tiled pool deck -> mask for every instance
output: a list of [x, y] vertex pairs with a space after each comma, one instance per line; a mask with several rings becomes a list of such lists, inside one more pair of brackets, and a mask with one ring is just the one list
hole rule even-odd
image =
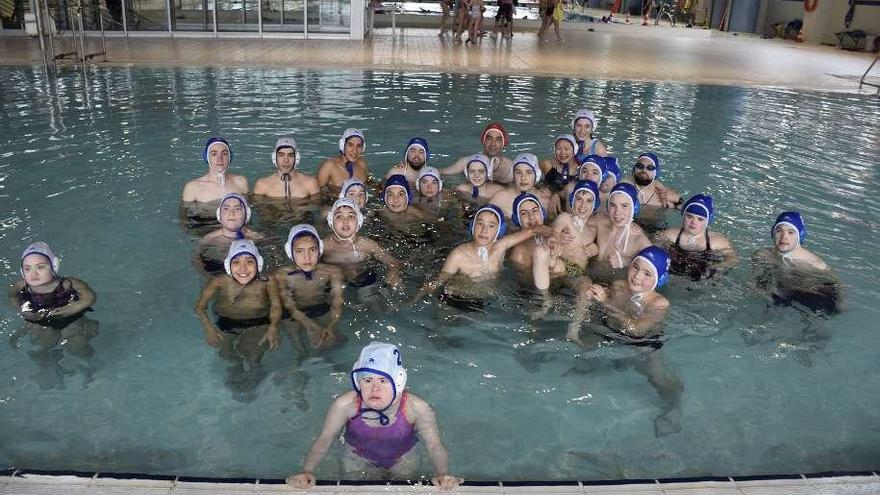
[[[477, 46], [454, 45], [448, 37], [438, 37], [436, 30], [422, 28], [380, 29], [365, 42], [336, 40], [108, 38], [109, 64], [147, 66], [262, 66], [307, 69], [355, 69], [536, 75], [774, 87], [841, 92], [857, 92], [859, 78], [875, 55], [840, 51], [836, 48], [699, 30], [651, 26], [566, 23], [563, 30], [564, 43], [538, 43], [533, 32], [521, 32], [506, 42], [487, 37]], [[613, 482], [573, 482], [565, 484], [475, 483], [460, 487], [455, 493], [503, 494], [532, 493], [553, 494], [722, 495], [859, 495], [880, 494], [880, 477], [875, 473], [852, 473], [836, 476], [791, 475], [769, 479], [715, 478], [708, 480], [649, 480]], [[170, 476], [163, 479], [142, 479], [93, 474], [64, 475], [0, 473], [0, 494], [255, 494], [298, 493], [275, 480], [213, 483]], [[37, 40], [0, 36], [0, 65], [43, 63]], [[405, 485], [333, 484], [319, 486], [308, 493], [324, 494], [437, 493], [436, 488]], [[89, 52], [95, 51], [99, 40], [89, 39]], [[866, 88], [865, 93], [876, 93], [876, 88]]]
[[[697, 29], [616, 24], [568, 22], [563, 27], [564, 43], [539, 43], [533, 32], [519, 32], [510, 40], [496, 40], [490, 34], [477, 46], [452, 43], [449, 37], [439, 37], [435, 29], [419, 28], [378, 29], [367, 41], [323, 40], [165, 38], [108, 38], [109, 64], [179, 66], [268, 66], [307, 69], [356, 69], [562, 76], [601, 79], [616, 79], [781, 87], [842, 92], [856, 92], [859, 78], [874, 58], [874, 54], [846, 52], [836, 48]], [[42, 63], [37, 40], [17, 37], [0, 37], [0, 64], [23, 64]], [[88, 53], [98, 50], [99, 40], [88, 39]], [[867, 88], [866, 93], [876, 92], [876, 88]], [[880, 79], [880, 66], [874, 71]]]

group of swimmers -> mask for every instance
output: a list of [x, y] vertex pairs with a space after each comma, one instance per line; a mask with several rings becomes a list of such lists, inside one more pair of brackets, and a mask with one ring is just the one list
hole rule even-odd
[[[662, 161], [654, 152], [640, 153], [627, 176], [595, 133], [598, 121], [593, 112], [580, 109], [571, 121], [572, 132], [555, 138], [552, 156], [542, 160], [528, 152], [511, 159], [502, 153], [511, 140], [502, 123], [489, 123], [480, 134], [481, 150], [440, 169], [433, 167], [427, 139], [411, 138], [380, 184], [371, 179], [365, 155], [366, 135], [357, 129], [346, 129], [337, 142], [339, 153], [322, 161], [315, 177], [301, 171], [301, 150], [292, 136], [278, 139], [270, 155], [275, 171], [255, 182], [254, 199], [311, 205], [326, 224], [325, 235], [309, 222], [291, 226], [282, 247], [288, 261], [271, 270], [256, 244], [269, 242], [270, 236], [249, 228], [252, 215], [247, 178], [228, 172], [233, 158], [231, 145], [221, 137], [210, 137], [203, 150], [207, 173], [185, 184], [181, 200], [190, 224], [205, 223], [204, 211], [213, 210], [215, 222], [199, 241], [195, 260], [204, 270], [207, 280], [195, 306], [207, 343], [233, 364], [228, 383], [243, 390], [259, 382], [261, 355], [280, 346], [283, 327], [300, 357], [332, 348], [347, 340], [336, 327], [344, 310], [348, 287], [359, 300], [385, 299], [376, 267], [384, 267], [384, 286], [401, 290], [404, 263], [376, 241], [360, 233], [366, 224], [422, 226], [449, 219], [449, 204], [467, 218], [469, 239], [451, 248], [438, 274], [423, 283], [412, 300], [421, 300], [436, 292], [449, 307], [480, 311], [498, 287], [492, 284], [508, 259], [519, 281], [543, 296], [542, 315], [552, 309], [551, 293], [567, 292], [575, 302], [575, 314], [565, 333], [569, 341], [585, 348], [614, 344], [631, 346], [636, 355], [635, 369], [646, 376], [666, 404], [663, 413], [654, 420], [658, 436], [677, 431], [682, 384], [662, 365], [662, 324], [671, 302], [657, 291], [674, 274], [697, 280], [715, 277], [738, 262], [736, 251], [724, 235], [709, 228], [716, 216], [713, 197], [699, 193], [687, 199], [661, 181]], [[315, 485], [314, 471], [343, 427], [348, 448], [343, 464], [347, 472], [405, 476], [415, 471], [414, 446], [421, 437], [435, 469], [435, 483], [446, 489], [461, 481], [447, 472], [447, 455], [430, 405], [405, 391], [406, 375], [398, 347], [376, 342], [364, 348], [350, 375], [353, 390], [338, 397], [330, 407], [322, 431], [307, 455], [302, 471], [287, 481], [303, 489]], [[46, 243], [36, 241], [21, 254], [21, 279], [13, 284], [9, 294], [34, 342], [47, 352], [64, 341], [74, 353], [91, 354], [88, 341], [97, 334], [97, 324], [83, 316], [96, 298], [84, 281], [60, 275], [59, 260]], [[777, 297], [788, 297], [804, 287], [788, 284], [794, 274], [828, 274], [827, 264], [803, 246], [807, 227], [798, 211], [781, 212], [770, 228], [773, 245], [753, 254], [758, 283]], [[662, 228], [668, 209], [680, 210], [681, 226]], [[463, 175], [463, 183], [444, 189], [444, 177]], [[382, 208], [369, 209], [377, 190]], [[319, 205], [328, 195], [333, 201], [326, 211]]]

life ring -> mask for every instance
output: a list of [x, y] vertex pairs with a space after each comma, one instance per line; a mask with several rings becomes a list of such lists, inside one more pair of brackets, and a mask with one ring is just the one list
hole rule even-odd
[[818, 0], [808, 0], [804, 0], [804, 8], [806, 12], [811, 12], [815, 11], [818, 5]]

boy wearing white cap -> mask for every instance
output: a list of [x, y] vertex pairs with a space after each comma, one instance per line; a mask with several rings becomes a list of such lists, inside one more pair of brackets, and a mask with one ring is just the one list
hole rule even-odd
[[366, 182], [369, 175], [367, 163], [363, 157], [365, 150], [365, 138], [363, 132], [350, 128], [345, 130], [338, 143], [339, 154], [326, 159], [320, 165], [317, 176], [318, 185], [322, 188], [328, 186], [332, 189], [332, 193], [336, 194], [347, 179], [356, 178]]
[[274, 173], [268, 176], [258, 179], [254, 188], [254, 194], [277, 198], [284, 198], [303, 199], [315, 197], [319, 194], [320, 190], [317, 179], [298, 170], [301, 159], [301, 154], [296, 142], [292, 136], [280, 137], [276, 142], [272, 158], [272, 162], [276, 169]]
[[392, 344], [373, 342], [362, 349], [359, 358], [354, 364], [350, 376], [352, 389], [335, 399], [328, 409], [321, 432], [310, 448], [300, 473], [287, 477], [287, 484], [299, 489], [311, 489], [317, 484], [314, 472], [344, 429], [343, 467], [347, 478], [383, 479], [389, 475], [398, 479], [410, 478], [416, 471], [419, 463], [418, 442], [422, 441], [434, 468], [433, 484], [445, 490], [457, 487], [463, 480], [448, 473], [448, 454], [442, 442], [434, 411], [427, 402], [406, 390], [407, 372], [403, 366], [400, 350]]

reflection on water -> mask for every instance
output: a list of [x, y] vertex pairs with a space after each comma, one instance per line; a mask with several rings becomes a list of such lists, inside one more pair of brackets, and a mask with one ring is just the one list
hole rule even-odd
[[[78, 72], [47, 81], [39, 68], [13, 67], [2, 72], [0, 178], [2, 267], [9, 282], [18, 278], [18, 254], [29, 239], [46, 239], [62, 256], [64, 273], [85, 279], [98, 295], [95, 318], [101, 322], [89, 383], [68, 381], [67, 388], [44, 390], [30, 376], [37, 368], [24, 349], [0, 347], [0, 460], [15, 466], [227, 476], [284, 476], [293, 470], [320, 426], [326, 405], [348, 386], [347, 370], [363, 343], [386, 339], [402, 345], [412, 389], [436, 406], [454, 471], [473, 479], [566, 479], [708, 475], [875, 468], [880, 380], [874, 372], [878, 289], [877, 233], [880, 136], [875, 126], [880, 109], [877, 99], [784, 90], [478, 75], [371, 72], [307, 72], [261, 69], [90, 69], [88, 81]], [[666, 321], [664, 360], [683, 382], [681, 432], [657, 439], [653, 422], [664, 406], [645, 379], [626, 362], [626, 348], [605, 345], [585, 352], [563, 341], [572, 302], [562, 294], [545, 320], [528, 319], [541, 302], [505, 271], [493, 296], [480, 311], [464, 312], [436, 301], [402, 304], [427, 279], [437, 273], [448, 250], [466, 238], [467, 218], [456, 207], [438, 214], [444, 221], [396, 229], [380, 218], [375, 194], [364, 232], [404, 262], [405, 291], [380, 313], [357, 301], [347, 305], [339, 328], [350, 340], [343, 348], [296, 365], [289, 341], [261, 360], [270, 377], [261, 383], [252, 402], [236, 402], [224, 385], [224, 365], [204, 342], [192, 308], [202, 283], [190, 264], [195, 240], [178, 225], [180, 187], [204, 171], [200, 148], [209, 134], [223, 133], [234, 147], [233, 171], [254, 180], [272, 172], [271, 147], [278, 135], [293, 133], [303, 150], [302, 169], [313, 174], [322, 159], [335, 154], [341, 130], [353, 126], [366, 131], [368, 164], [376, 177], [397, 161], [408, 138], [419, 134], [430, 140], [432, 166], [446, 166], [460, 156], [479, 151], [479, 132], [491, 119], [503, 122], [512, 135], [508, 155], [527, 151], [549, 156], [553, 136], [568, 131], [571, 116], [582, 106], [599, 114], [598, 134], [626, 169], [640, 151], [655, 150], [664, 161], [663, 180], [686, 195], [704, 191], [716, 197], [716, 229], [728, 235], [743, 257], [770, 243], [770, 223], [779, 211], [798, 208], [811, 230], [806, 244], [834, 268], [847, 289], [847, 311], [823, 320], [793, 308], [772, 307], [751, 285], [748, 264], [741, 263], [722, 278], [697, 282], [676, 278], [661, 291], [673, 304]], [[306, 219], [326, 233], [325, 208], [304, 210], [257, 199], [253, 227], [266, 233], [267, 262], [275, 267], [285, 259], [280, 246], [291, 224]], [[0, 315], [2, 332], [11, 336], [21, 323], [8, 307]], [[326, 460], [318, 475], [336, 477], [337, 465]], [[675, 224], [679, 218], [670, 212], [662, 221]], [[860, 387], [840, 386], [856, 376]]]

